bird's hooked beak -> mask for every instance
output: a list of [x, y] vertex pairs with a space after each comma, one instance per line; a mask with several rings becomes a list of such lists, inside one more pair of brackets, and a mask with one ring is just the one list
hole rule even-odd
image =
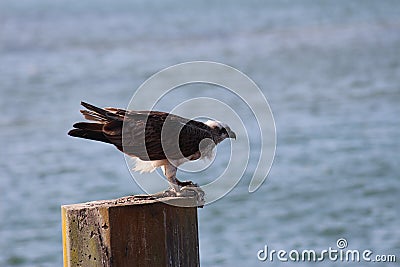
[[236, 140], [236, 136], [235, 132], [232, 131], [232, 130], [228, 130], [230, 131], [227, 131], [229, 139], [230, 138], [232, 138]]

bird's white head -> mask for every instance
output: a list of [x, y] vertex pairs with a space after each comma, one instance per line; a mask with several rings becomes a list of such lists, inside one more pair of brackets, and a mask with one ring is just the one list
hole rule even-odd
[[222, 141], [227, 138], [231, 138], [236, 139], [236, 135], [227, 124], [223, 123], [219, 121], [218, 121], [209, 120], [204, 123], [211, 128], [214, 139], [215, 142], [218, 143]]

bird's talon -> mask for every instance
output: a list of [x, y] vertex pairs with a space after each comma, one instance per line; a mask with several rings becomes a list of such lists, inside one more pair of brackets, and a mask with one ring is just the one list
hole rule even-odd
[[185, 186], [181, 188], [181, 192], [177, 195], [179, 196], [192, 197], [196, 197], [198, 204], [203, 205], [204, 205], [205, 201], [205, 193], [199, 186], [195, 185], [188, 185], [190, 186]]
[[163, 193], [165, 197], [175, 197], [179, 195], [179, 191], [178, 193], [174, 188], [170, 188], [170, 189], [165, 190]]

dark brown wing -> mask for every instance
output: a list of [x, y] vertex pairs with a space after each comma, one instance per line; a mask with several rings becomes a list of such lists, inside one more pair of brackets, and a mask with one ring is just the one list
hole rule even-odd
[[[157, 126], [162, 125], [163, 121], [161, 116], [151, 116], [150, 112], [138, 112], [130, 111], [124, 116], [123, 128], [119, 137], [123, 145], [120, 150], [129, 155], [138, 157], [143, 160], [154, 160], [165, 159], [165, 155], [162, 153], [162, 149], [157, 149], [157, 147], [152, 146], [152, 149], [148, 151], [149, 141], [151, 141], [151, 144], [157, 140], [146, 140], [146, 128], [148, 132], [155, 131], [153, 132], [158, 133]], [[154, 129], [150, 129], [149, 128], [149, 124], [153, 124]]]
[[82, 105], [88, 109], [81, 111], [87, 120], [97, 121], [95, 123], [81, 122], [73, 125], [76, 129], [70, 130], [69, 135], [113, 144], [120, 150], [129, 155], [145, 160], [180, 159], [184, 157], [188, 157], [199, 151], [199, 146], [201, 141], [206, 138], [211, 138], [211, 134], [207, 125], [203, 123], [188, 119], [164, 112], [152, 111], [130, 111], [114, 108], [108, 108], [102, 109], [83, 102]]
[[125, 123], [123, 139], [123, 149], [125, 153], [137, 156], [143, 160], [178, 159], [191, 156], [198, 151], [200, 142], [205, 138], [211, 138], [211, 133], [207, 130], [208, 126], [200, 122], [191, 120], [167, 113], [154, 111], [148, 112], [137, 112], [129, 111], [125, 118]]

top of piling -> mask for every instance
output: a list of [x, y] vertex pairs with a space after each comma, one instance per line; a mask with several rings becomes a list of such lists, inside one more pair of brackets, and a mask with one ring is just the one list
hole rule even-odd
[[199, 200], [195, 195], [187, 196], [165, 196], [160, 193], [149, 195], [139, 195], [125, 196], [120, 198], [108, 200], [99, 200], [82, 203], [74, 204], [62, 205], [62, 208], [67, 209], [80, 209], [84, 208], [109, 207], [123, 206], [142, 205], [146, 205], [159, 203], [163, 203], [175, 206], [184, 207], [203, 207], [204, 203], [204, 200]]

